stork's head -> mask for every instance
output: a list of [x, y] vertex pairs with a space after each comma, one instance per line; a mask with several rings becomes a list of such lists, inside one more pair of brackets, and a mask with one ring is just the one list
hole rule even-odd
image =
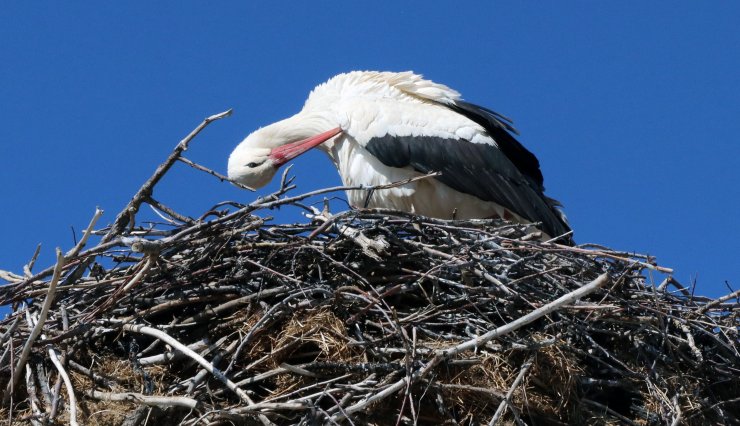
[[288, 119], [260, 129], [252, 133], [238, 145], [229, 157], [228, 166], [228, 175], [230, 179], [241, 184], [254, 189], [262, 187], [269, 183], [280, 166], [311, 149], [318, 146], [340, 133], [342, 129], [336, 128], [322, 132], [295, 126], [296, 122]]

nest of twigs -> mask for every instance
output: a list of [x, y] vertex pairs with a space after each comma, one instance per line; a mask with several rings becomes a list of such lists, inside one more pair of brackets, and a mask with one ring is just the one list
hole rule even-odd
[[[740, 423], [740, 365], [737, 292], [715, 300], [693, 295], [650, 258], [593, 247], [572, 247], [542, 242], [524, 226], [493, 221], [441, 221], [395, 212], [371, 210], [332, 214], [301, 204], [310, 194], [291, 196], [292, 183], [284, 178], [280, 191], [247, 205], [221, 204], [197, 220], [182, 215], [152, 199], [152, 189], [196, 134], [212, 117], [183, 141], [110, 226], [95, 232], [93, 221], [85, 236], [102, 235], [92, 248], [84, 249], [87, 237], [44, 272], [2, 275], [9, 283], [0, 289], [0, 302], [13, 305], [13, 313], [0, 323], [3, 350], [0, 371], [4, 399], [0, 416], [17, 424], [258, 424], [736, 424]], [[270, 209], [291, 204], [310, 213], [302, 223], [282, 224], [269, 222]], [[144, 202], [156, 207], [167, 220], [156, 226], [138, 227], [135, 214]]]

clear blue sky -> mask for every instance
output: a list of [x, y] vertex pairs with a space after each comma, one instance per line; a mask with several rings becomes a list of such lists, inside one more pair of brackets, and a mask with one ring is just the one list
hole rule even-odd
[[[252, 130], [297, 112], [311, 88], [337, 73], [357, 69], [412, 70], [459, 90], [467, 100], [489, 107], [514, 119], [523, 143], [541, 159], [548, 195], [562, 200], [580, 243], [590, 242], [655, 255], [662, 265], [675, 267], [677, 280], [689, 284], [696, 277], [699, 294], [727, 294], [724, 281], [740, 287], [738, 169], [740, 122], [740, 2], [457, 2], [321, 2], [76, 2], [7, 2], [0, 11], [0, 198], [0, 268], [19, 272], [39, 241], [44, 245], [39, 267], [49, 266], [55, 245], [67, 250], [73, 245], [70, 226], [81, 232], [97, 205], [107, 210], [102, 222], [110, 222], [175, 144], [206, 116], [234, 107], [234, 116], [209, 127], [186, 155], [223, 173], [231, 149]], [[194, 216], [223, 199], [250, 201], [254, 196], [180, 165], [156, 190], [156, 198]], [[329, 160], [316, 153], [298, 159], [295, 170], [302, 191], [340, 183]]]

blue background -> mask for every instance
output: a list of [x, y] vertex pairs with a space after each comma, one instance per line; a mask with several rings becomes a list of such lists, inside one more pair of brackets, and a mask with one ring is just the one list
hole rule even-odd
[[[337, 73], [354, 70], [414, 71], [459, 90], [466, 100], [484, 105], [513, 118], [521, 134], [520, 140], [541, 159], [548, 195], [563, 201], [579, 243], [594, 242], [622, 250], [653, 254], [662, 265], [676, 268], [675, 278], [687, 285], [697, 282], [697, 293], [715, 296], [729, 292], [725, 280], [736, 286], [740, 272], [736, 247], [740, 232], [737, 189], [740, 123], [740, 2], [651, 2], [371, 2], [324, 1], [318, 2], [210, 2], [6, 3], [0, 11], [0, 201], [0, 268], [20, 272], [39, 242], [44, 244], [36, 271], [52, 263], [54, 246], [73, 247], [72, 227], [80, 234], [98, 205], [107, 211], [100, 224], [109, 223], [180, 139], [207, 116], [234, 107], [234, 116], [210, 126], [192, 145], [187, 157], [224, 173], [229, 152], [252, 130], [298, 112], [310, 89]], [[251, 201], [255, 196], [179, 164], [156, 189], [155, 197], [178, 210], [196, 216], [221, 200]], [[298, 159], [294, 168], [300, 192], [340, 183], [336, 171], [325, 156], [315, 152]], [[277, 218], [296, 220], [284, 211]]]

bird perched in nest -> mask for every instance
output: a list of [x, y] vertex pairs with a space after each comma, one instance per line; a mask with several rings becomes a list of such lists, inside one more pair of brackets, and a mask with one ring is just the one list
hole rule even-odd
[[310, 93], [302, 110], [293, 116], [254, 131], [235, 148], [228, 161], [228, 176], [234, 181], [253, 188], [263, 187], [271, 180], [281, 165], [315, 147], [327, 153], [337, 168], [344, 184], [370, 186], [390, 184], [434, 172], [440, 172], [436, 177], [416, 180], [404, 185], [372, 192], [357, 190], [347, 191], [348, 202], [355, 207], [376, 207], [394, 209], [431, 217], [447, 219], [497, 218], [524, 223], [539, 222], [542, 230], [550, 237], [565, 235], [564, 241], [571, 241], [569, 225], [557, 201], [544, 195], [543, 177], [536, 157], [511, 135], [516, 132], [509, 119], [489, 109], [463, 101], [458, 92], [444, 85], [435, 83], [411, 72], [367, 72], [355, 71], [338, 75], [319, 85]]

